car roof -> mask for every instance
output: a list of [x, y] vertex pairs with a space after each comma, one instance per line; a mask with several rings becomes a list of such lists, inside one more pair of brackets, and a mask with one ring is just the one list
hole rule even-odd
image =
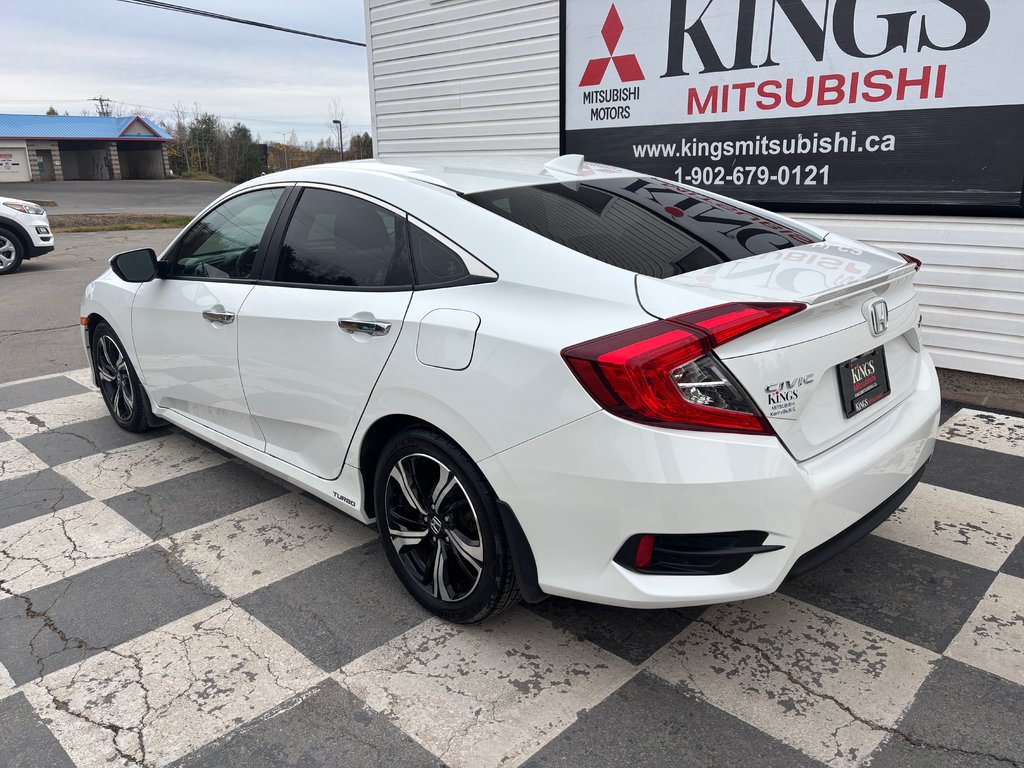
[[329, 183], [352, 172], [387, 176], [430, 184], [464, 194], [549, 183], [607, 178], [626, 178], [638, 176], [635, 172], [596, 163], [567, 161], [566, 157], [553, 160], [533, 157], [425, 156], [421, 157], [403, 157], [392, 160], [364, 160], [305, 167], [273, 175], [284, 179], [314, 181]]

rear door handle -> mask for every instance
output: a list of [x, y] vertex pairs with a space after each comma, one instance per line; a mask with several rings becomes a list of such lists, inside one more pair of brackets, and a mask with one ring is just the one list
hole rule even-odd
[[360, 333], [364, 333], [373, 336], [383, 336], [388, 334], [391, 328], [391, 324], [387, 323], [356, 319], [354, 318], [343, 318], [338, 320], [338, 326], [344, 331], [351, 334]]
[[227, 325], [233, 323], [235, 318], [235, 313], [226, 312], [223, 306], [216, 305], [210, 309], [202, 311], [202, 317], [206, 320], [212, 323], [216, 322]]

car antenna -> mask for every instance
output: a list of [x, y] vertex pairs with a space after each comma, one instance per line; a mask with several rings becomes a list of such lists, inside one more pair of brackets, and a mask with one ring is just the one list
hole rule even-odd
[[581, 171], [585, 162], [584, 154], [567, 154], [558, 157], [544, 164], [544, 168], [550, 171], [577, 176], [582, 175]]

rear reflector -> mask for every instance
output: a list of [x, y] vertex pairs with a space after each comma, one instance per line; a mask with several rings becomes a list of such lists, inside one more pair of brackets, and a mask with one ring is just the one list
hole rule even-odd
[[715, 347], [801, 311], [806, 305], [797, 303], [730, 303], [654, 322], [565, 348], [562, 357], [584, 387], [600, 406], [617, 416], [636, 422], [672, 428], [771, 434], [770, 426], [740, 386], [711, 352]]
[[642, 569], [650, 566], [652, 560], [654, 545], [654, 534], [647, 534], [641, 536], [637, 544], [634, 562], [635, 566]]

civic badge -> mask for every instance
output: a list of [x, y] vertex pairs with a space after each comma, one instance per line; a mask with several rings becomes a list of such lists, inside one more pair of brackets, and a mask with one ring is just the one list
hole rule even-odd
[[878, 299], [865, 307], [870, 325], [871, 331], [874, 336], [881, 336], [888, 328], [889, 323], [887, 302], [883, 299]]

